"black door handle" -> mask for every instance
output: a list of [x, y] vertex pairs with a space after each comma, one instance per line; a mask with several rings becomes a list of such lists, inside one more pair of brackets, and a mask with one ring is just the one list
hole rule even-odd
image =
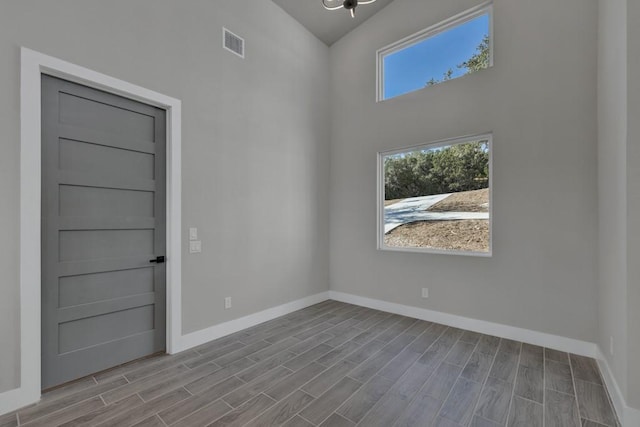
[[155, 263], [160, 264], [165, 263], [165, 256], [159, 256], [155, 259], [153, 259], [148, 262], [152, 263]]

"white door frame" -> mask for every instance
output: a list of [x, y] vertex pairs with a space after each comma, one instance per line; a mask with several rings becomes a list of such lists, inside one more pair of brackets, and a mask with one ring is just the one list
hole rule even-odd
[[167, 352], [171, 354], [180, 351], [182, 331], [181, 320], [181, 101], [23, 47], [21, 51], [20, 111], [21, 115], [20, 185], [20, 388], [2, 394], [0, 414], [39, 401], [41, 393], [41, 75], [46, 74], [98, 89], [161, 108], [167, 111], [167, 277]]

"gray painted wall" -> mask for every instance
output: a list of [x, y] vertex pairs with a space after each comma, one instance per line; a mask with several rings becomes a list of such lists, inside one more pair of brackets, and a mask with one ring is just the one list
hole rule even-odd
[[[640, 18], [640, 6], [637, 1], [623, 0], [600, 0], [599, 12], [598, 144], [599, 218], [599, 331], [598, 342], [629, 406], [640, 409], [640, 369], [635, 362], [640, 352], [640, 287], [637, 280], [640, 275], [640, 266], [637, 261], [640, 253], [640, 132], [640, 33], [636, 24]], [[614, 339], [614, 352], [610, 354], [610, 336]]]
[[629, 237], [628, 244], [629, 284], [627, 313], [628, 317], [628, 360], [635, 363], [629, 363], [628, 404], [640, 411], [640, 367], [637, 362], [640, 352], [640, 262], [640, 203], [640, 29], [637, 24], [640, 20], [640, 2], [633, 0], [629, 0], [627, 20], [628, 40], [628, 102], [629, 114], [627, 162], [628, 176], [628, 201], [629, 223], [628, 227]]
[[[331, 207], [331, 286], [333, 290], [495, 322], [593, 342], [597, 334], [596, 304], [597, 233], [596, 86], [597, 0], [495, 1], [495, 67], [478, 73], [399, 98], [375, 104], [375, 50], [478, 4], [480, 0], [398, 0], [331, 47], [332, 88]], [[494, 131], [494, 256], [490, 259], [458, 256], [385, 252], [376, 250], [376, 152], [440, 139], [489, 131]], [[420, 300], [421, 287], [430, 287], [430, 299]]]
[[[25, 46], [183, 100], [183, 306], [183, 325], [185, 334], [328, 289], [328, 203], [329, 117], [328, 113], [329, 49], [272, 2], [261, 0], [239, 0], [220, 2], [192, 0], [185, 3], [166, 0], [113, 1], [87, 0], [0, 0], [0, 171], [0, 269], [2, 273], [0, 311], [0, 392], [19, 385], [18, 305], [19, 189], [19, 46]], [[247, 39], [247, 59], [243, 61], [221, 48], [222, 25]], [[203, 254], [187, 254], [188, 226], [198, 226], [203, 243]], [[223, 297], [233, 296], [233, 310], [223, 310]]]
[[[627, 177], [626, 158], [627, 136], [627, 33], [626, 22], [627, 0], [599, 0], [598, 122], [598, 143], [599, 251], [599, 281], [598, 304], [599, 329], [598, 342], [623, 392], [627, 391], [627, 308], [626, 304], [627, 286]], [[610, 355], [610, 337], [614, 338], [614, 354]]]

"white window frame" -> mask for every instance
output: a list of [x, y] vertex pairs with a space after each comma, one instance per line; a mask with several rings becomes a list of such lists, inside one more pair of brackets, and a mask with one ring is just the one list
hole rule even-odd
[[[493, 133], [486, 133], [484, 134], [472, 135], [436, 141], [377, 153], [377, 249], [382, 251], [405, 252], [437, 254], [457, 255], [481, 257], [492, 257], [493, 253], [493, 141]], [[392, 155], [426, 149], [434, 149], [448, 146], [481, 141], [486, 141], [489, 151], [489, 236], [489, 247], [487, 252], [456, 250], [450, 250], [431, 248], [405, 247], [392, 247], [384, 244], [385, 208], [385, 182], [384, 161], [385, 157]]]
[[[489, 52], [489, 69], [493, 66], [494, 37], [493, 30], [493, 2], [489, 1], [472, 8], [400, 40], [380, 49], [376, 51], [377, 79], [376, 99], [378, 103], [386, 100], [384, 90], [384, 61], [385, 57], [421, 42], [438, 34], [463, 24], [485, 14], [489, 15], [489, 37], [490, 41]], [[411, 93], [426, 89], [424, 88], [409, 92]], [[403, 95], [399, 95], [389, 99], [394, 99]]]

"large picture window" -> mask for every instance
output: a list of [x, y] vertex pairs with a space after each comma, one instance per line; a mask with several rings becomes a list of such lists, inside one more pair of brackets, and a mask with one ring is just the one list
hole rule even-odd
[[409, 148], [379, 153], [379, 208], [378, 249], [461, 254], [487, 256], [491, 255], [491, 148], [492, 138], [490, 134], [437, 142]]
[[458, 15], [378, 51], [378, 100], [382, 101], [444, 82], [490, 67], [493, 63], [492, 10], [491, 3], [487, 3]]

